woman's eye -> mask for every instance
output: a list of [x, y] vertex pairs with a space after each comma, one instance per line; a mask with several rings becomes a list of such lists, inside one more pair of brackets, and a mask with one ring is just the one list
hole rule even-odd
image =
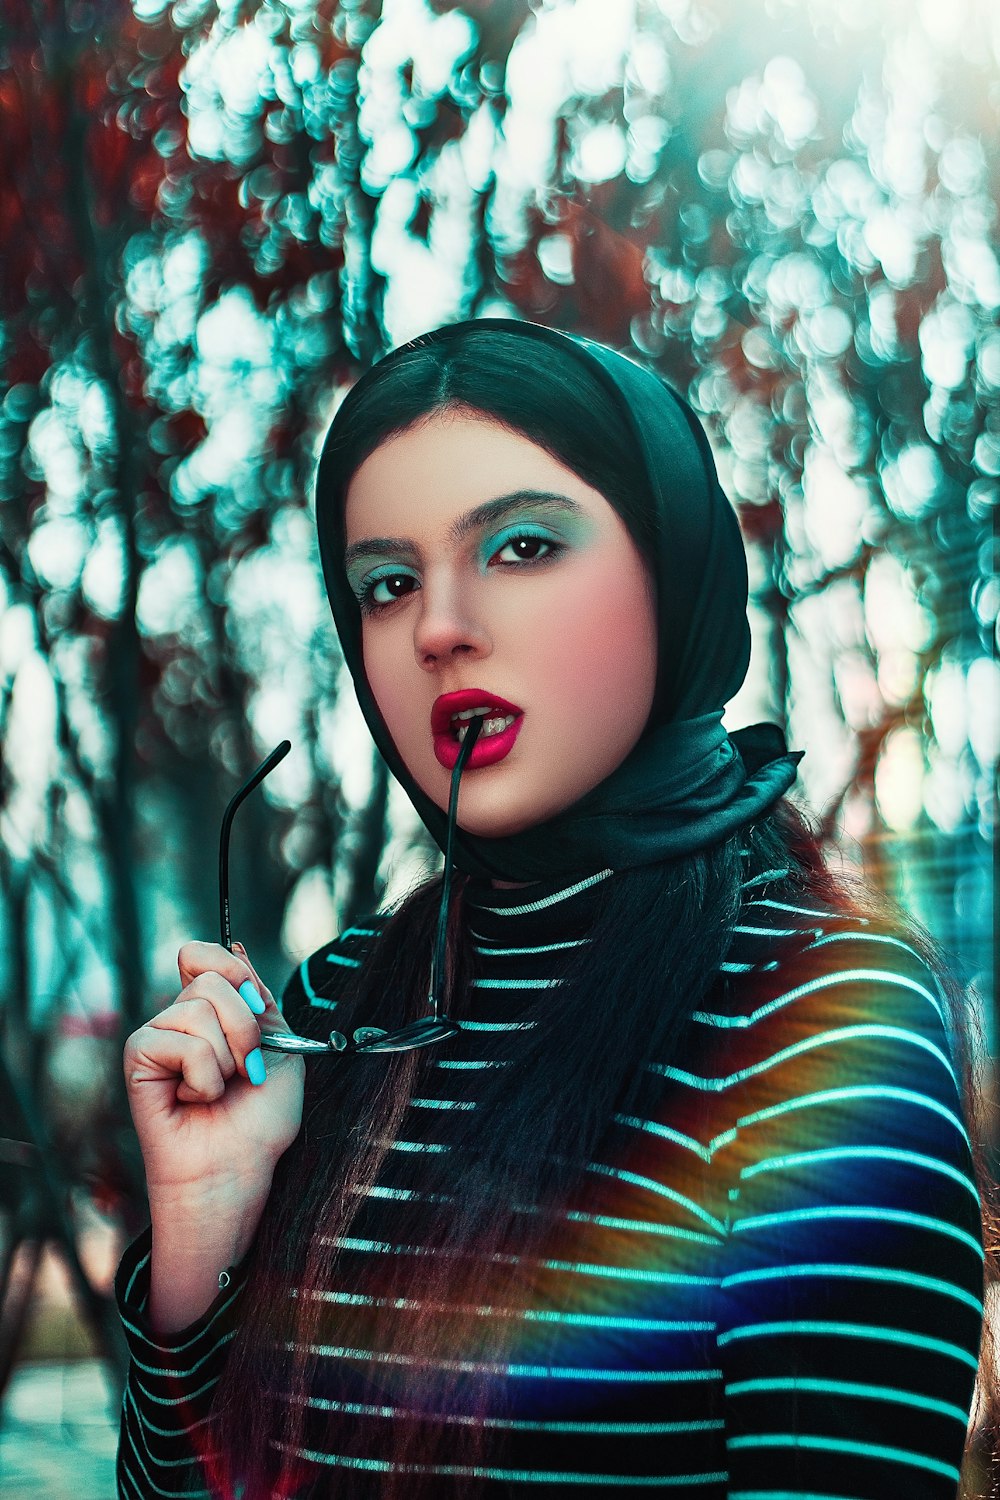
[[[520, 533], [507, 537], [490, 556], [500, 559], [501, 565], [508, 567], [528, 566], [535, 563], [542, 564], [552, 561], [564, 548], [564, 544], [533, 533]], [[406, 586], [417, 582], [411, 574], [400, 572], [387, 572], [379, 576], [365, 580], [358, 593], [358, 602], [362, 615], [378, 614], [399, 600], [407, 597], [411, 591]], [[510, 550], [514, 557], [503, 558], [501, 554]]]
[[[516, 561], [531, 562], [541, 559], [536, 551], [539, 545], [549, 549], [549, 553], [542, 554], [543, 558], [552, 554], [558, 549], [558, 544], [538, 535], [528, 533], [508, 538], [503, 544], [496, 555], [510, 548], [514, 549]], [[522, 549], [526, 546], [530, 549], [527, 555]]]
[[[397, 585], [415, 582], [411, 575], [400, 573], [391, 573], [365, 582], [360, 590], [359, 603], [362, 614], [372, 613], [386, 607], [400, 598], [405, 597], [405, 593], [396, 592]], [[385, 594], [380, 594], [376, 591], [386, 589]]]

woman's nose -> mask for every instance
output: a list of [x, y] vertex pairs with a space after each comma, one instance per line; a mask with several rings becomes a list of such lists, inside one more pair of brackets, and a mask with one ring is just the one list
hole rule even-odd
[[480, 656], [488, 654], [491, 647], [489, 635], [481, 616], [472, 608], [472, 599], [453, 582], [426, 579], [421, 591], [420, 607], [414, 629], [414, 648], [418, 662], [428, 668], [457, 653]]

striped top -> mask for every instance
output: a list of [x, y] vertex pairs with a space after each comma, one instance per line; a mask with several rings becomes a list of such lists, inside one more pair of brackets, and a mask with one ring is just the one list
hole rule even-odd
[[[730, 948], [675, 1057], [655, 1066], [663, 1081], [660, 1106], [646, 1118], [615, 1117], [554, 1253], [525, 1264], [518, 1330], [505, 1362], [493, 1369], [499, 1397], [481, 1477], [485, 1494], [555, 1498], [615, 1490], [699, 1495], [704, 1500], [954, 1500], [974, 1390], [983, 1317], [983, 1227], [946, 1011], [933, 973], [901, 936], [774, 892], [780, 871], [748, 881]], [[329, 1289], [331, 1304], [351, 1298], [353, 1278], [370, 1257], [416, 1253], [394, 1237], [393, 1210], [418, 1180], [419, 1149], [445, 1149], [449, 1111], [475, 1107], [476, 1077], [490, 1061], [491, 1043], [551, 981], [552, 955], [586, 936], [608, 870], [578, 882], [548, 881], [521, 891], [470, 881], [464, 901], [478, 961], [471, 1015], [458, 1037], [436, 1049], [420, 1096], [412, 1099], [383, 1171], [344, 1243], [343, 1284]], [[145, 1318], [150, 1242], [148, 1229], [125, 1251], [115, 1285], [132, 1358], [123, 1406], [117, 1482], [120, 1500], [214, 1493], [195, 1455], [227, 1349], [240, 1320], [243, 1266], [204, 1315], [181, 1333], [156, 1337]], [[413, 1417], [414, 1358], [401, 1306], [393, 1351], [324, 1345], [301, 1458], [315, 1481], [309, 1495], [334, 1495], [345, 1464], [371, 1471], [375, 1495], [388, 1423]], [[378, 914], [305, 959], [287, 983], [282, 1008], [294, 1029], [325, 1037], [334, 1019], [329, 976], [359, 965], [386, 919]], [[358, 1425], [353, 1458], [328, 1450], [323, 1412], [346, 1402]], [[459, 1493], [466, 1470], [441, 1464], [439, 1495]], [[477, 1312], [491, 1317], [485, 1267]]]

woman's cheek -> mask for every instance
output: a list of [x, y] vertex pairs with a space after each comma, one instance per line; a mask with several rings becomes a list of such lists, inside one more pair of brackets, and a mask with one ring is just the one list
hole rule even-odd
[[560, 642], [558, 675], [571, 702], [602, 718], [612, 713], [619, 721], [639, 716], [644, 724], [650, 707], [656, 674], [657, 648], [657, 622], [641, 578], [623, 578], [620, 571], [612, 570], [597, 576], [587, 594], [587, 603], [557, 636]]
[[550, 658], [561, 696], [606, 712], [609, 705], [608, 692], [616, 693], [620, 686], [623, 674], [631, 668], [633, 653], [631, 624], [605, 590], [595, 589], [588, 595], [585, 607], [574, 612], [557, 631], [550, 631], [552, 653]]
[[405, 657], [398, 648], [392, 651], [384, 640], [377, 643], [364, 642], [363, 659], [365, 673], [369, 686], [395, 741], [403, 725], [395, 722], [397, 713], [405, 701]]

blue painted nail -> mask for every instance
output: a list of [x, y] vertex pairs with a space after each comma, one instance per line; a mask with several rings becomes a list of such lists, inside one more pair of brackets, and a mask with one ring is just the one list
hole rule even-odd
[[252, 980], [246, 980], [239, 988], [239, 993], [252, 1011], [256, 1014], [262, 1014], [266, 1008], [265, 1003]]
[[262, 1085], [266, 1078], [265, 1066], [261, 1051], [259, 1047], [248, 1053], [245, 1059], [246, 1070], [249, 1081], [254, 1085]]

